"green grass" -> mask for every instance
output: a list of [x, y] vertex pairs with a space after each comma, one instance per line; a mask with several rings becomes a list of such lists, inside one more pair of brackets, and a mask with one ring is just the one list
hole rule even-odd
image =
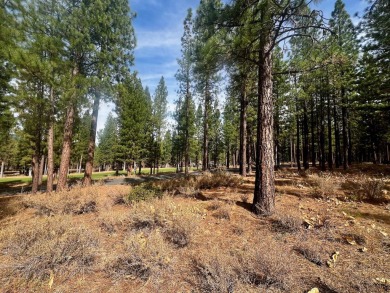
[[[14, 176], [12, 177], [0, 178], [0, 184], [4, 184], [9, 186], [22, 184], [27, 185], [31, 183], [32, 179], [31, 177], [25, 176]], [[115, 171], [105, 171], [103, 172], [97, 172], [93, 173], [92, 178], [94, 180], [99, 180], [103, 179], [107, 177], [111, 177], [115, 176]], [[176, 168], [172, 167], [173, 168], [160, 168], [159, 170], [159, 174], [164, 173], [172, 173], [176, 172]], [[84, 175], [84, 173], [73, 173], [68, 176], [68, 178], [73, 179], [82, 179]], [[141, 173], [141, 175], [149, 175], [150, 173], [150, 168], [142, 168]], [[127, 175], [127, 171], [121, 171], [120, 170], [119, 175]], [[45, 183], [46, 179], [46, 176], [43, 176], [43, 180]], [[137, 176], [138, 174], [138, 168], [137, 170]]]

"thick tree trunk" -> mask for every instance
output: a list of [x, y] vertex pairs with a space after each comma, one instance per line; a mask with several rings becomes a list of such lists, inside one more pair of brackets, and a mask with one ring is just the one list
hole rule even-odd
[[45, 161], [45, 156], [43, 155], [42, 154], [39, 166], [39, 170], [38, 183], [38, 188], [42, 185], [44, 169]]
[[90, 131], [89, 138], [88, 150], [88, 154], [86, 163], [84, 176], [83, 181], [83, 185], [86, 186], [90, 186], [92, 183], [93, 163], [94, 159], [95, 147], [97, 124], [99, 108], [100, 100], [100, 94], [98, 90], [95, 90], [94, 95], [95, 93], [92, 116]]
[[33, 156], [32, 159], [32, 192], [33, 194], [37, 193], [38, 189], [39, 177], [39, 152], [37, 151], [35, 151]]
[[66, 113], [65, 122], [63, 141], [62, 148], [61, 161], [59, 170], [59, 174], [56, 191], [61, 191], [66, 189], [67, 179], [68, 173], [71, 154], [71, 148], [72, 142], [73, 130], [75, 111], [75, 107], [73, 104], [68, 106]]
[[240, 105], [240, 143], [239, 156], [240, 160], [239, 165], [239, 174], [245, 177], [246, 175], [246, 150], [247, 146], [246, 142], [247, 130], [247, 104], [248, 106], [246, 91], [246, 82], [245, 78], [244, 78], [241, 90]]
[[270, 215], [274, 213], [275, 205], [274, 158], [273, 117], [272, 77], [272, 65], [271, 36], [262, 37], [262, 45], [259, 54], [258, 81], [258, 110], [257, 108], [258, 117], [256, 155], [256, 168], [255, 185], [253, 205], [252, 210], [257, 214], [266, 215]]

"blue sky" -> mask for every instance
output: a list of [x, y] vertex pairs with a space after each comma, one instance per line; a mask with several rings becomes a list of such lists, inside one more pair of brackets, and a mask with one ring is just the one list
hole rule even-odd
[[[137, 42], [137, 46], [135, 52], [135, 66], [131, 69], [138, 72], [144, 86], [148, 86], [152, 95], [153, 95], [160, 78], [164, 76], [168, 89], [169, 94], [168, 99], [170, 112], [175, 108], [173, 102], [177, 99], [176, 95], [177, 83], [174, 76], [178, 68], [176, 59], [180, 58], [180, 40], [183, 33], [183, 22], [187, 13], [187, 9], [191, 7], [195, 11], [200, 0], [130, 0], [130, 9], [138, 15], [133, 21]], [[366, 0], [345, 0], [346, 8], [352, 17], [357, 12], [361, 13], [366, 5]], [[334, 7], [335, 0], [324, 0], [315, 6], [315, 9], [322, 10], [325, 17], [329, 17]], [[102, 129], [108, 114], [113, 108], [113, 105], [102, 105], [99, 115], [98, 124], [98, 129]], [[353, 19], [356, 24], [359, 19]]]

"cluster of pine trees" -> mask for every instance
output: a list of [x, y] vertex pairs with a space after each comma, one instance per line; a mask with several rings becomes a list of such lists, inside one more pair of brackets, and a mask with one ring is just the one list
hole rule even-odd
[[[294, 163], [300, 171], [316, 165], [322, 170], [347, 169], [352, 162], [388, 163], [390, 159], [389, 147], [390, 131], [389, 91], [390, 87], [389, 56], [390, 5], [387, 0], [370, 1], [358, 25], [354, 25], [341, 0], [336, 0], [330, 19], [326, 19], [321, 11], [311, 10], [311, 1], [252, 1], [236, 0], [226, 4], [217, 0], [202, 0], [194, 17], [190, 9], [184, 24], [184, 34], [182, 38], [182, 55], [179, 61], [180, 68], [177, 74], [180, 89], [177, 103], [176, 126], [174, 130], [176, 157], [186, 168], [191, 160], [197, 163], [201, 156], [203, 170], [222, 164], [228, 166], [239, 164], [240, 174], [245, 175], [256, 165], [256, 180], [254, 206], [254, 212], [265, 214], [272, 213], [274, 206], [274, 167], [279, 168], [283, 162]], [[218, 104], [218, 96], [221, 79], [227, 81], [226, 94], [222, 116]], [[194, 96], [200, 102], [196, 111], [194, 103]]]
[[[58, 167], [58, 191], [65, 187], [69, 165], [85, 166], [84, 185], [90, 185], [93, 167], [123, 169], [131, 173], [135, 168], [150, 167], [152, 172], [168, 163], [189, 174], [189, 166], [200, 166], [204, 170], [221, 165], [232, 166], [239, 165], [240, 173], [245, 176], [255, 165], [256, 177], [253, 208], [256, 213], [271, 214], [274, 208], [274, 167], [280, 167], [283, 162], [295, 163], [298, 169], [308, 169], [310, 165], [321, 169], [348, 168], [351, 163], [369, 161], [376, 163], [389, 162], [390, 122], [389, 100], [390, 88], [389, 44], [390, 40], [390, 6], [387, 0], [370, 0], [359, 24], [354, 25], [341, 0], [336, 0], [330, 19], [324, 18], [323, 13], [312, 9], [312, 1], [236, 0], [225, 3], [220, 0], [201, 0], [195, 14], [189, 9], [185, 20], [177, 75], [178, 95], [172, 128], [167, 128], [167, 88], [162, 77], [152, 97], [135, 73], [130, 72], [135, 44], [131, 13], [127, 0], [61, 0], [1, 1], [0, 54], [0, 159], [10, 166], [31, 166], [33, 171], [33, 191], [39, 187], [43, 167], [47, 165], [48, 180], [47, 189], [51, 192], [54, 169]], [[116, 117], [110, 115], [103, 130], [98, 133], [99, 145], [95, 148], [97, 117], [101, 100], [115, 103]]]

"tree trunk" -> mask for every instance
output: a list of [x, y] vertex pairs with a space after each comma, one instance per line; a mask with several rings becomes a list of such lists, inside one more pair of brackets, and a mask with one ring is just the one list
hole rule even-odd
[[325, 143], [325, 123], [324, 118], [325, 120], [324, 109], [324, 98], [322, 93], [321, 92], [320, 101], [320, 154], [321, 152], [320, 159], [320, 166], [322, 171], [324, 171], [326, 170], [326, 166]]
[[336, 168], [339, 168], [341, 165], [341, 153], [340, 136], [339, 125], [337, 111], [336, 100], [336, 96], [334, 96], [333, 103], [333, 114], [334, 118], [335, 140], [335, 162]]
[[272, 77], [272, 63], [271, 40], [271, 34], [261, 37], [261, 47], [259, 53], [258, 80], [258, 110], [257, 108], [258, 117], [256, 155], [256, 168], [255, 185], [253, 205], [252, 210], [257, 214], [266, 215], [270, 215], [274, 213], [275, 205], [275, 193], [274, 170], [274, 156], [273, 117]]
[[247, 156], [248, 172], [246, 172], [250, 175], [252, 172], [252, 154], [251, 150], [252, 136], [252, 132], [250, 127], [248, 128], [247, 137]]
[[5, 162], [2, 160], [0, 171], [0, 178], [3, 178], [4, 176], [4, 172]]
[[86, 162], [85, 171], [83, 180], [83, 184], [84, 186], [88, 186], [92, 185], [93, 162], [94, 160], [95, 144], [96, 138], [97, 124], [99, 108], [100, 100], [100, 95], [99, 91], [95, 89], [94, 93], [95, 95], [93, 107], [92, 117], [89, 137], [88, 152], [88, 154]]
[[331, 110], [330, 95], [328, 92], [327, 101], [327, 114], [328, 140], [328, 166], [329, 170], [333, 170], [333, 156], [332, 141], [332, 137], [331, 118]]
[[38, 188], [42, 185], [44, 169], [45, 161], [45, 157], [43, 154], [41, 157], [39, 168], [39, 173], [38, 184]]
[[343, 146], [343, 166], [344, 170], [348, 169], [348, 147], [349, 149], [348, 142], [349, 142], [348, 135], [348, 131], [347, 127], [348, 123], [347, 118], [347, 101], [345, 95], [345, 89], [343, 86], [341, 89], [342, 109], [342, 126]]
[[246, 142], [247, 130], [247, 104], [248, 106], [246, 91], [246, 79], [244, 78], [242, 82], [241, 94], [240, 105], [240, 143], [239, 156], [240, 160], [239, 165], [239, 174], [245, 177], [246, 175], [246, 150], [247, 146]]
[[47, 185], [46, 190], [49, 194], [53, 191], [53, 187], [54, 167], [54, 92], [53, 88], [50, 88], [50, 113], [49, 122], [48, 139], [47, 146], [48, 150], [47, 159]]
[[209, 157], [208, 150], [208, 119], [210, 103], [210, 95], [208, 86], [208, 82], [206, 82], [205, 97], [204, 119], [203, 124], [203, 130], [204, 128], [203, 137], [203, 153], [202, 170], [204, 171], [209, 169], [208, 160], [208, 155]]
[[[76, 108], [75, 96], [71, 96], [71, 100], [67, 106], [66, 111], [63, 140], [62, 146], [62, 150], [60, 163], [59, 174], [57, 182], [57, 186], [56, 191], [61, 191], [65, 189], [67, 184], [67, 178], [68, 174], [71, 155], [72, 142], [73, 130]], [[72, 71], [72, 77], [74, 78], [78, 75], [79, 71], [77, 66], [75, 66]]]
[[68, 106], [66, 113], [65, 122], [63, 141], [62, 148], [61, 161], [59, 170], [59, 174], [56, 191], [61, 191], [65, 190], [67, 182], [67, 177], [68, 173], [71, 154], [72, 138], [73, 134], [73, 130], [75, 111], [75, 105], [72, 104]]
[[[296, 157], [297, 167], [298, 171], [301, 171], [300, 154], [300, 126], [299, 113], [298, 98], [296, 98], [296, 128], [297, 126], [296, 134], [297, 138], [296, 153]], [[295, 83], [295, 88], [296, 86], [296, 81]]]
[[37, 150], [35, 150], [32, 159], [32, 192], [33, 194], [37, 193], [38, 189], [39, 181], [39, 151]]
[[311, 155], [312, 167], [315, 167], [316, 165], [316, 160], [315, 141], [315, 121], [314, 117], [315, 101], [315, 97], [313, 97], [311, 101], [311, 114], [310, 112], [311, 118]]

